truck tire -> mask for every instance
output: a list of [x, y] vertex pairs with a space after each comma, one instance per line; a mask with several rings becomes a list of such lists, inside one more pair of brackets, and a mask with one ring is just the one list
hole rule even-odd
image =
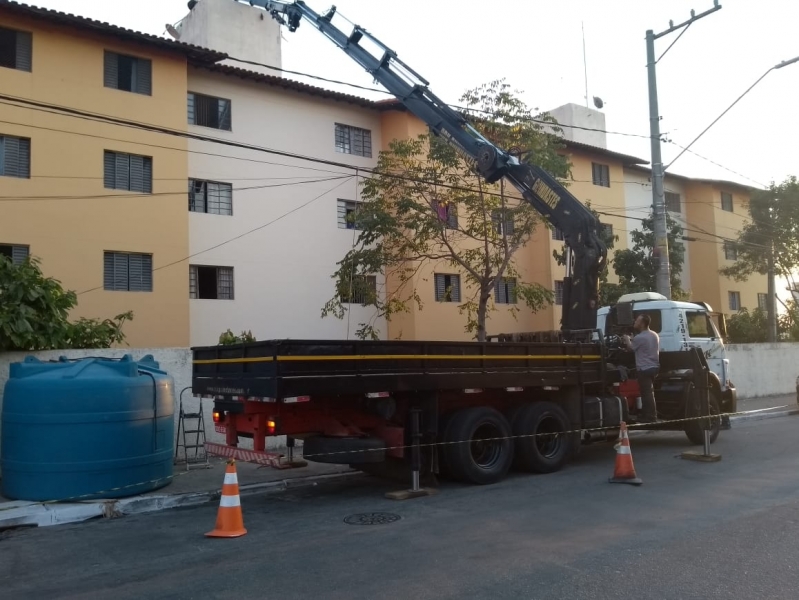
[[[684, 431], [690, 442], [696, 445], [704, 445], [704, 437], [705, 421], [701, 420], [696, 420], [686, 423]], [[690, 395], [689, 403], [686, 409], [686, 418], [699, 417], [702, 413], [702, 407], [700, 401], [699, 394], [695, 392]], [[721, 427], [721, 418], [717, 416], [711, 419], [710, 438], [710, 443], [714, 443], [718, 437]], [[719, 415], [720, 413], [718, 394], [716, 390], [710, 389], [710, 409], [711, 415]]]
[[449, 442], [442, 446], [447, 468], [453, 477], [464, 482], [482, 485], [495, 483], [503, 479], [509, 470], [513, 460], [513, 444], [510, 425], [504, 416], [493, 408], [485, 407], [475, 407], [461, 410], [454, 415], [445, 430], [444, 442]]
[[[536, 473], [551, 473], [561, 469], [574, 453], [575, 439], [579, 442], [579, 433], [553, 436], [543, 435], [536, 435], [536, 437], [516, 437], [515, 442], [515, 468]], [[549, 402], [537, 402], [526, 405], [516, 414], [512, 426], [513, 436], [530, 436], [534, 434], [555, 434], [571, 430], [569, 417], [559, 405]]]
[[303, 448], [303, 458], [312, 462], [331, 464], [347, 464], [354, 465], [372, 463], [379, 463], [385, 461], [386, 449], [386, 442], [378, 438], [335, 437], [314, 436], [304, 439]]

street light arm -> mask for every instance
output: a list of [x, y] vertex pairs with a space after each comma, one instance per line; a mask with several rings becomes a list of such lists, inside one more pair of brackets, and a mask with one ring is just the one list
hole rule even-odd
[[773, 70], [779, 69], [794, 63], [799, 62], [799, 56], [794, 58], [780, 63], [770, 68], [744, 92], [689, 144], [665, 167], [664, 171], [667, 170], [686, 152], [711, 128], [739, 102], [744, 97], [769, 74]]

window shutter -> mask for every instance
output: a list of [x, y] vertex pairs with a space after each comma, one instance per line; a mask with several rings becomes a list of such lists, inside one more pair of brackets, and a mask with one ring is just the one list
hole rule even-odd
[[190, 299], [197, 299], [198, 295], [197, 290], [197, 266], [190, 266], [189, 274], [190, 278], [189, 285]]
[[451, 292], [451, 297], [453, 302], [460, 302], [460, 279], [458, 275], [454, 275], [450, 277], [451, 282], [450, 284], [452, 289]]
[[104, 252], [104, 290], [114, 290], [115, 276], [114, 278], [115, 270], [115, 254], [108, 252]]
[[19, 164], [18, 177], [26, 178], [30, 178], [30, 146], [31, 142], [30, 139], [20, 138], [18, 141], [18, 158]]
[[114, 189], [116, 180], [116, 162], [115, 153], [108, 151], [104, 151], [104, 187], [110, 189]]
[[32, 70], [32, 34], [29, 32], [18, 31], [16, 35], [16, 69], [31, 72]]
[[128, 154], [115, 153], [115, 179], [114, 188], [128, 190], [130, 189], [130, 158]]
[[152, 158], [148, 157], [143, 157], [143, 182], [144, 186], [142, 191], [145, 193], [152, 193], [152, 183], [153, 179], [152, 164]]
[[141, 255], [142, 273], [142, 279], [141, 281], [142, 291], [151, 292], [153, 289], [153, 276], [152, 255], [147, 254]]
[[217, 270], [217, 295], [218, 299], [233, 300], [233, 269], [226, 267], [219, 267]]
[[516, 304], [516, 279], [508, 279], [507, 282], [507, 302], [510, 304]]
[[195, 107], [195, 95], [189, 92], [187, 95], [187, 103], [188, 123], [193, 125], [196, 124]]
[[143, 291], [142, 288], [143, 268], [141, 255], [129, 254], [131, 255], [127, 255], [128, 263], [128, 287], [129, 291]]
[[12, 246], [12, 263], [16, 265], [23, 263], [29, 254], [29, 250], [28, 246]]
[[436, 301], [443, 301], [445, 297], [446, 288], [444, 275], [436, 274], [435, 277], [435, 293]]
[[136, 60], [136, 92], [145, 95], [152, 95], [152, 62], [147, 59], [142, 59], [140, 58]]
[[131, 155], [129, 159], [130, 171], [130, 184], [129, 188], [131, 191], [144, 192], [144, 159], [140, 156], [135, 156]]
[[2, 168], [0, 171], [3, 175], [11, 177], [30, 178], [30, 139], [11, 137], [2, 138], [2, 152], [0, 152], [0, 158], [2, 158]]
[[218, 99], [218, 116], [219, 128], [223, 130], [231, 130], [231, 102], [228, 100]]
[[104, 58], [104, 83], [105, 87], [118, 89], [119, 83], [118, 55], [112, 52], [105, 51]]

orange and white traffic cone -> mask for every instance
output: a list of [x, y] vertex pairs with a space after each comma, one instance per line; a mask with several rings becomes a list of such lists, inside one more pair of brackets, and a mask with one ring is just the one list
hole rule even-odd
[[627, 426], [625, 422], [621, 422], [618, 442], [615, 446], [617, 452], [613, 477], [608, 480], [612, 483], [625, 483], [635, 485], [640, 485], [644, 482], [636, 476], [628, 435]]
[[232, 538], [244, 536], [248, 531], [244, 528], [236, 469], [234, 460], [230, 460], [227, 464], [222, 490], [215, 529], [205, 534], [208, 537]]

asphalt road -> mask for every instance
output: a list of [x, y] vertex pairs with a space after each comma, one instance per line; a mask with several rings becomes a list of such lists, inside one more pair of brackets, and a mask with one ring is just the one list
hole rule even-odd
[[[0, 596], [5, 598], [224, 599], [532, 599], [536, 598], [605, 599], [796, 599], [799, 587], [799, 447], [796, 434], [799, 416], [739, 424], [721, 435], [713, 450], [724, 455], [721, 463], [703, 464], [681, 460], [677, 455], [687, 447], [682, 434], [650, 434], [632, 439], [633, 456], [643, 487], [608, 484], [615, 460], [612, 446], [591, 447], [564, 471], [544, 476], [517, 475], [500, 484], [483, 487], [442, 485], [437, 496], [403, 502], [384, 500], [382, 492], [396, 487], [366, 477], [337, 484], [243, 499], [246, 536], [235, 540], [206, 539], [203, 534], [214, 526], [216, 506], [10, 533], [0, 536]], [[402, 517], [393, 523], [367, 526], [344, 523], [346, 516], [375, 511], [391, 512]]]

